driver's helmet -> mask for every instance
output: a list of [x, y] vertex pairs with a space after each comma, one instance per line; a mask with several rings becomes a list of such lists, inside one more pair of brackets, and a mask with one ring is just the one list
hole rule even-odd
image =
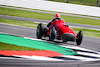
[[60, 18], [60, 14], [57, 13], [55, 14], [54, 15], [55, 18]]

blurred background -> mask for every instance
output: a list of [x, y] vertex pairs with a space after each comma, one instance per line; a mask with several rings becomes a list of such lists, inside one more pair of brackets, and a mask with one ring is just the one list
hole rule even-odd
[[100, 7], [100, 1], [98, 0], [47, 0], [49, 1], [53, 1], [62, 2], [75, 4], [87, 5], [91, 6], [95, 6]]

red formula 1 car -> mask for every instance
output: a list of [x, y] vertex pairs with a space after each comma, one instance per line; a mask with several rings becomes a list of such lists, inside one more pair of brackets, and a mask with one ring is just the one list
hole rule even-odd
[[79, 45], [81, 44], [83, 36], [83, 32], [82, 31], [78, 31], [80, 32], [76, 35], [74, 31], [67, 25], [65, 23], [63, 20], [59, 20], [54, 23], [52, 23], [53, 27], [52, 25], [52, 29], [51, 27], [46, 33], [44, 29], [45, 29], [44, 25], [41, 23], [38, 25], [36, 33], [38, 39], [40, 39], [44, 36], [50, 37], [49, 38], [49, 40], [53, 41], [55, 39], [62, 40], [63, 42], [72, 41], [76, 41], [76, 44]]

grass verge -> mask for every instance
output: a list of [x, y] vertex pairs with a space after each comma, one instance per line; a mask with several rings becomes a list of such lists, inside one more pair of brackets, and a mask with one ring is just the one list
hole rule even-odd
[[[36, 12], [29, 11], [14, 9], [6, 8], [0, 7], [0, 14], [5, 15], [15, 16], [22, 17], [32, 18], [39, 19], [50, 20], [55, 17], [53, 16], [55, 15], [51, 14], [44, 13]], [[94, 19], [85, 18], [77, 17], [69, 16], [61, 15], [61, 16], [66, 22], [75, 23], [83, 24], [94, 25], [100, 26], [100, 20]]]
[[77, 34], [80, 30], [84, 32], [82, 33], [87, 36], [98, 37], [100, 37], [100, 31], [96, 30], [93, 30], [81, 28], [77, 28], [71, 27], [75, 32]]
[[24, 21], [15, 20], [9, 19], [0, 18], [0, 22], [3, 23], [11, 24], [16, 25], [29, 27], [33, 27], [36, 28], [37, 27], [37, 23], [30, 22]]
[[9, 44], [1, 42], [0, 43], [0, 50], [16, 50], [21, 51], [28, 50], [32, 51], [30, 50], [39, 50], [41, 49], [31, 48], [27, 47], [19, 46], [13, 44]]
[[[0, 18], [0, 22], [3, 23], [12, 24], [21, 26], [32, 27], [37, 28], [38, 23], [30, 22], [22, 21], [16, 20], [6, 19]], [[87, 29], [82, 28], [78, 28], [72, 27], [72, 29], [76, 32], [74, 33], [78, 33], [81, 29], [83, 31], [84, 35], [89, 36], [96, 37], [100, 37], [100, 31]], [[44, 25], [46, 25], [45, 23]]]

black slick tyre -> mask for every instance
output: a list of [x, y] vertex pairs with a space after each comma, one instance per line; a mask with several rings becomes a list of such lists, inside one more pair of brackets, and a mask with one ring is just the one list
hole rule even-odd
[[79, 45], [81, 44], [83, 37], [83, 33], [84, 32], [80, 31], [79, 32], [77, 35], [76, 44]]
[[40, 24], [38, 24], [36, 32], [36, 35], [38, 39], [41, 39], [43, 35], [44, 31], [44, 26], [41, 22]]
[[51, 41], [53, 41], [55, 38], [55, 28], [53, 26], [50, 30], [49, 39]]

